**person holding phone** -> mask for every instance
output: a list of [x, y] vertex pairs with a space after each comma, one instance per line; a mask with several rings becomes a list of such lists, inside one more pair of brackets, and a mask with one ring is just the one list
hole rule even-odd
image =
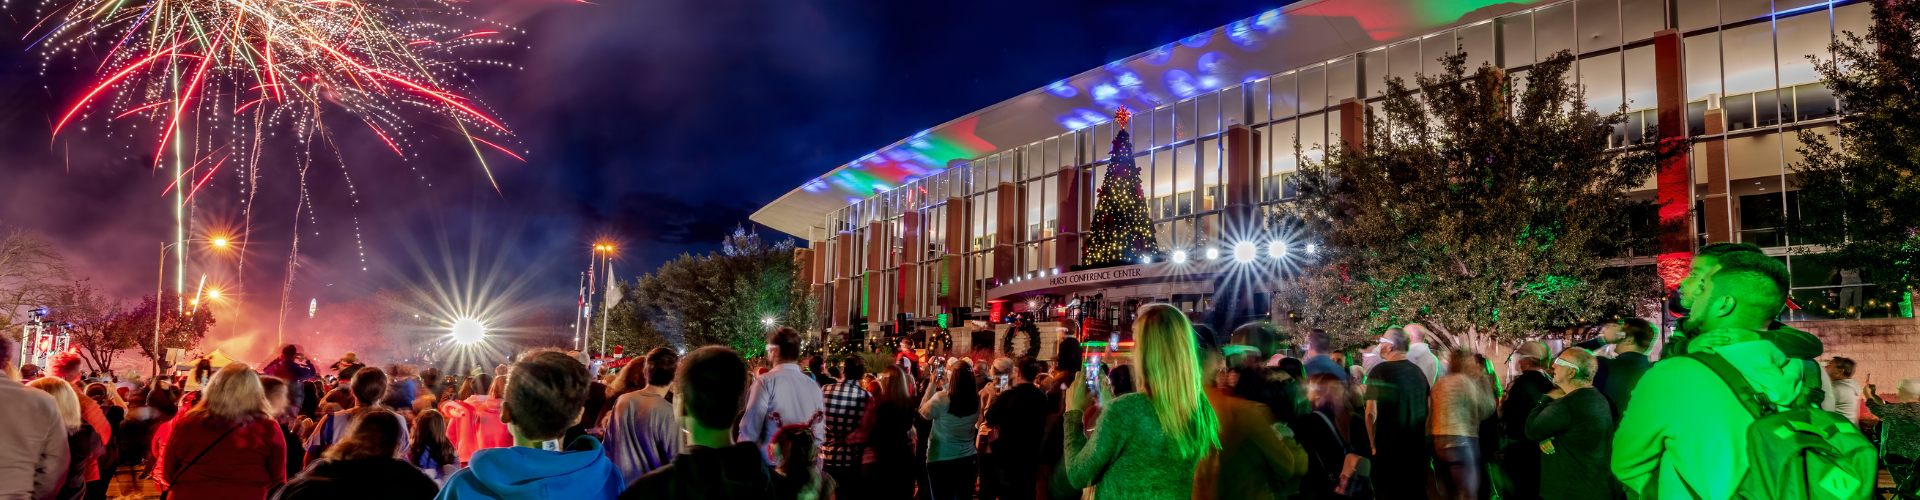
[[1113, 500], [1140, 498], [1184, 498], [1192, 495], [1197, 463], [1206, 455], [1220, 449], [1218, 435], [1219, 421], [1203, 391], [1193, 328], [1185, 316], [1170, 304], [1151, 304], [1140, 308], [1134, 326], [1137, 349], [1133, 354], [1136, 367], [1140, 369], [1140, 391], [1107, 402], [1092, 435], [1084, 431], [1083, 415], [1094, 406], [1093, 391], [1084, 384], [1071, 384], [1066, 398], [1067, 410], [1062, 417], [1064, 432], [1062, 470], [1072, 488], [1094, 487], [1096, 499]]
[[971, 367], [964, 358], [952, 358], [945, 367], [936, 367], [936, 380], [923, 397], [918, 410], [921, 416], [931, 421], [930, 441], [927, 456], [927, 468], [934, 500], [971, 498], [974, 492], [977, 450], [975, 446], [976, 427], [980, 414], [980, 403]]

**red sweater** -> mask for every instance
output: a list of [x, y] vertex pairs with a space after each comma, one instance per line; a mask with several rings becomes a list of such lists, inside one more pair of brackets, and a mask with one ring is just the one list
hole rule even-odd
[[286, 480], [286, 445], [280, 424], [270, 419], [263, 419], [243, 425], [221, 438], [234, 425], [183, 413], [175, 419], [169, 442], [161, 459], [161, 468], [171, 487], [171, 498], [185, 500], [205, 498], [223, 500], [263, 500], [270, 488]]

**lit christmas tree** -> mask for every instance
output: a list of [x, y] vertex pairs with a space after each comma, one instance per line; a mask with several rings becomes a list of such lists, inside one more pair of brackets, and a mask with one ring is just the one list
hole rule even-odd
[[1126, 129], [1131, 113], [1123, 107], [1114, 115], [1117, 131], [1113, 143], [1110, 163], [1104, 180], [1098, 191], [1098, 203], [1093, 213], [1086, 250], [1086, 261], [1088, 265], [1098, 266], [1141, 262], [1160, 251], [1147, 210], [1147, 201], [1141, 184], [1140, 171], [1135, 162], [1129, 134]]

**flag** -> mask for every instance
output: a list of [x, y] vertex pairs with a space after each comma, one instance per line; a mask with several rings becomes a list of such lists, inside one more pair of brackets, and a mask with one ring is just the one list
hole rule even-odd
[[618, 287], [610, 263], [608, 269], [608, 280], [607, 297], [605, 301], [605, 307], [609, 309], [614, 305], [618, 304], [622, 299], [622, 293]]

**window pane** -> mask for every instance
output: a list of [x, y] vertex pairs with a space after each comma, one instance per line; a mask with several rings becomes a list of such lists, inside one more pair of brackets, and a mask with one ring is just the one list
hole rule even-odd
[[1416, 86], [1414, 75], [1420, 71], [1422, 60], [1419, 41], [1414, 40], [1389, 47], [1390, 71], [1389, 78], [1399, 78], [1405, 81], [1404, 85], [1411, 87]]
[[[1862, 2], [1834, 7], [1834, 36], [1844, 43], [1851, 43], [1844, 34], [1849, 32], [1856, 36], [1862, 38], [1862, 43], [1866, 43], [1864, 39], [1872, 27], [1871, 4], [1866, 2]], [[1871, 50], [1873, 48], [1870, 44], [1867, 48]]]
[[1506, 69], [1534, 63], [1533, 40], [1533, 14], [1530, 12], [1507, 17], [1499, 18], [1496, 23], [1499, 27], [1500, 38], [1501, 66]]
[[1223, 155], [1219, 149], [1223, 141], [1216, 137], [1199, 140], [1198, 156], [1200, 180], [1203, 186], [1201, 190], [1204, 196], [1199, 209], [1209, 211], [1220, 208], [1225, 202], [1220, 191], [1220, 161]]
[[1758, 23], [1724, 31], [1725, 93], [1737, 94], [1775, 87], [1772, 25], [1768, 23]]
[[1153, 147], [1163, 146], [1171, 143], [1174, 136], [1173, 105], [1159, 107], [1152, 112], [1153, 141], [1149, 144]]
[[1329, 98], [1328, 106], [1336, 106], [1341, 100], [1356, 97], [1355, 85], [1357, 81], [1357, 62], [1355, 57], [1349, 56], [1330, 64], [1327, 75], [1327, 82]]
[[1755, 122], [1757, 126], [1763, 127], [1776, 125], [1780, 124], [1779, 117], [1780, 100], [1779, 102], [1777, 90], [1767, 90], [1754, 93], [1754, 108], [1756, 115]]
[[1795, 96], [1795, 107], [1798, 120], [1809, 120], [1827, 118], [1837, 115], [1837, 105], [1835, 99], [1830, 90], [1821, 83], [1812, 83], [1798, 86], [1793, 88]]
[[1288, 172], [1297, 170], [1299, 151], [1296, 147], [1297, 135], [1297, 120], [1290, 120], [1275, 124], [1271, 130], [1273, 149], [1273, 166], [1274, 172]]
[[1623, 41], [1629, 43], [1650, 38], [1657, 32], [1666, 27], [1665, 0], [1622, 0], [1621, 6]]
[[1178, 215], [1187, 215], [1192, 213], [1195, 209], [1193, 194], [1196, 186], [1197, 163], [1195, 153], [1197, 148], [1192, 144], [1187, 144], [1176, 148], [1174, 159], [1175, 176], [1173, 189], [1176, 194], [1176, 210]]
[[1221, 129], [1238, 124], [1250, 124], [1248, 114], [1250, 109], [1245, 94], [1250, 85], [1238, 85], [1220, 92], [1220, 124]]
[[1615, 112], [1623, 102], [1621, 82], [1620, 53], [1614, 52], [1585, 58], [1580, 61], [1579, 70], [1581, 74], [1581, 82], [1586, 88], [1589, 107], [1603, 114]]
[[1710, 94], [1721, 93], [1720, 76], [1719, 32], [1715, 31], [1684, 38], [1686, 79], [1687, 87], [1687, 100], [1703, 99]]
[[1539, 60], [1544, 60], [1560, 50], [1572, 50], [1574, 46], [1575, 31], [1573, 23], [1573, 4], [1567, 3], [1540, 9], [1534, 12], [1536, 55]]
[[1619, 27], [1619, 6], [1617, 0], [1577, 0], [1579, 30], [1578, 43], [1580, 51], [1585, 52], [1615, 47], [1620, 44]]
[[1754, 107], [1752, 101], [1752, 94], [1741, 94], [1734, 96], [1730, 96], [1724, 99], [1722, 103], [1725, 112], [1728, 132], [1737, 131], [1755, 127]]
[[1721, 10], [1721, 20], [1724, 25], [1771, 14], [1772, 10], [1771, 0], [1721, 0], [1720, 4]]
[[1633, 71], [1624, 71], [1625, 92], [1628, 109], [1654, 108], [1658, 106], [1656, 79], [1653, 71], [1638, 70], [1654, 68], [1656, 63], [1653, 46], [1649, 45], [1627, 50], [1625, 54], [1625, 67], [1637, 69]]
[[1178, 103], [1174, 106], [1175, 114], [1174, 142], [1192, 138], [1198, 129], [1196, 118], [1197, 99], [1190, 99]]
[[1261, 123], [1272, 119], [1270, 104], [1270, 97], [1272, 78], [1259, 80], [1251, 85], [1251, 93], [1247, 98], [1250, 102], [1253, 114], [1252, 119], [1254, 123]]
[[1457, 31], [1460, 47], [1468, 56], [1465, 61], [1467, 70], [1470, 74], [1483, 65], [1494, 64], [1497, 55], [1494, 48], [1494, 23], [1490, 22], [1482, 23], [1462, 28]]
[[1302, 111], [1312, 111], [1321, 109], [1327, 105], [1326, 99], [1327, 95], [1325, 84], [1325, 72], [1323, 66], [1317, 66], [1300, 72], [1300, 90]]
[[1148, 196], [1161, 200], [1163, 205], [1162, 212], [1155, 217], [1162, 218], [1171, 216], [1171, 197], [1174, 193], [1175, 179], [1175, 171], [1173, 167], [1173, 157], [1170, 150], [1163, 150], [1154, 153], [1152, 157], [1154, 183]]
[[1830, 15], [1826, 9], [1815, 9], [1805, 13], [1777, 19], [1777, 25], [1779, 69], [1779, 85], [1785, 86], [1816, 81], [1820, 79], [1809, 56], [1817, 56], [1822, 62], [1832, 59], [1827, 49], [1830, 42]]
[[1358, 76], [1359, 84], [1359, 95], [1366, 99], [1381, 95], [1385, 88], [1384, 81], [1387, 75], [1387, 49], [1381, 48], [1362, 54], [1363, 65], [1362, 70]]
[[1421, 63], [1423, 73], [1429, 76], [1439, 75], [1445, 72], [1442, 58], [1455, 52], [1457, 47], [1452, 31], [1425, 37], [1421, 40], [1422, 59]]
[[1326, 134], [1326, 120], [1327, 114], [1317, 114], [1301, 118], [1300, 142], [1302, 149], [1301, 153], [1304, 160], [1316, 162], [1322, 161], [1327, 143]]
[[1195, 116], [1197, 128], [1195, 132], [1195, 136], [1203, 136], [1215, 133], [1219, 131], [1221, 100], [1219, 93], [1209, 93], [1199, 96], [1194, 100]]
[[[1676, 10], [1678, 21], [1678, 28], [1683, 32], [1709, 27], [1718, 24], [1718, 7], [1717, 0], [1676, 0]], [[1691, 63], [1691, 58], [1687, 61]]]
[[1299, 103], [1296, 83], [1298, 74], [1290, 73], [1273, 78], [1272, 91], [1273, 115], [1275, 119], [1293, 116], [1299, 112]]

